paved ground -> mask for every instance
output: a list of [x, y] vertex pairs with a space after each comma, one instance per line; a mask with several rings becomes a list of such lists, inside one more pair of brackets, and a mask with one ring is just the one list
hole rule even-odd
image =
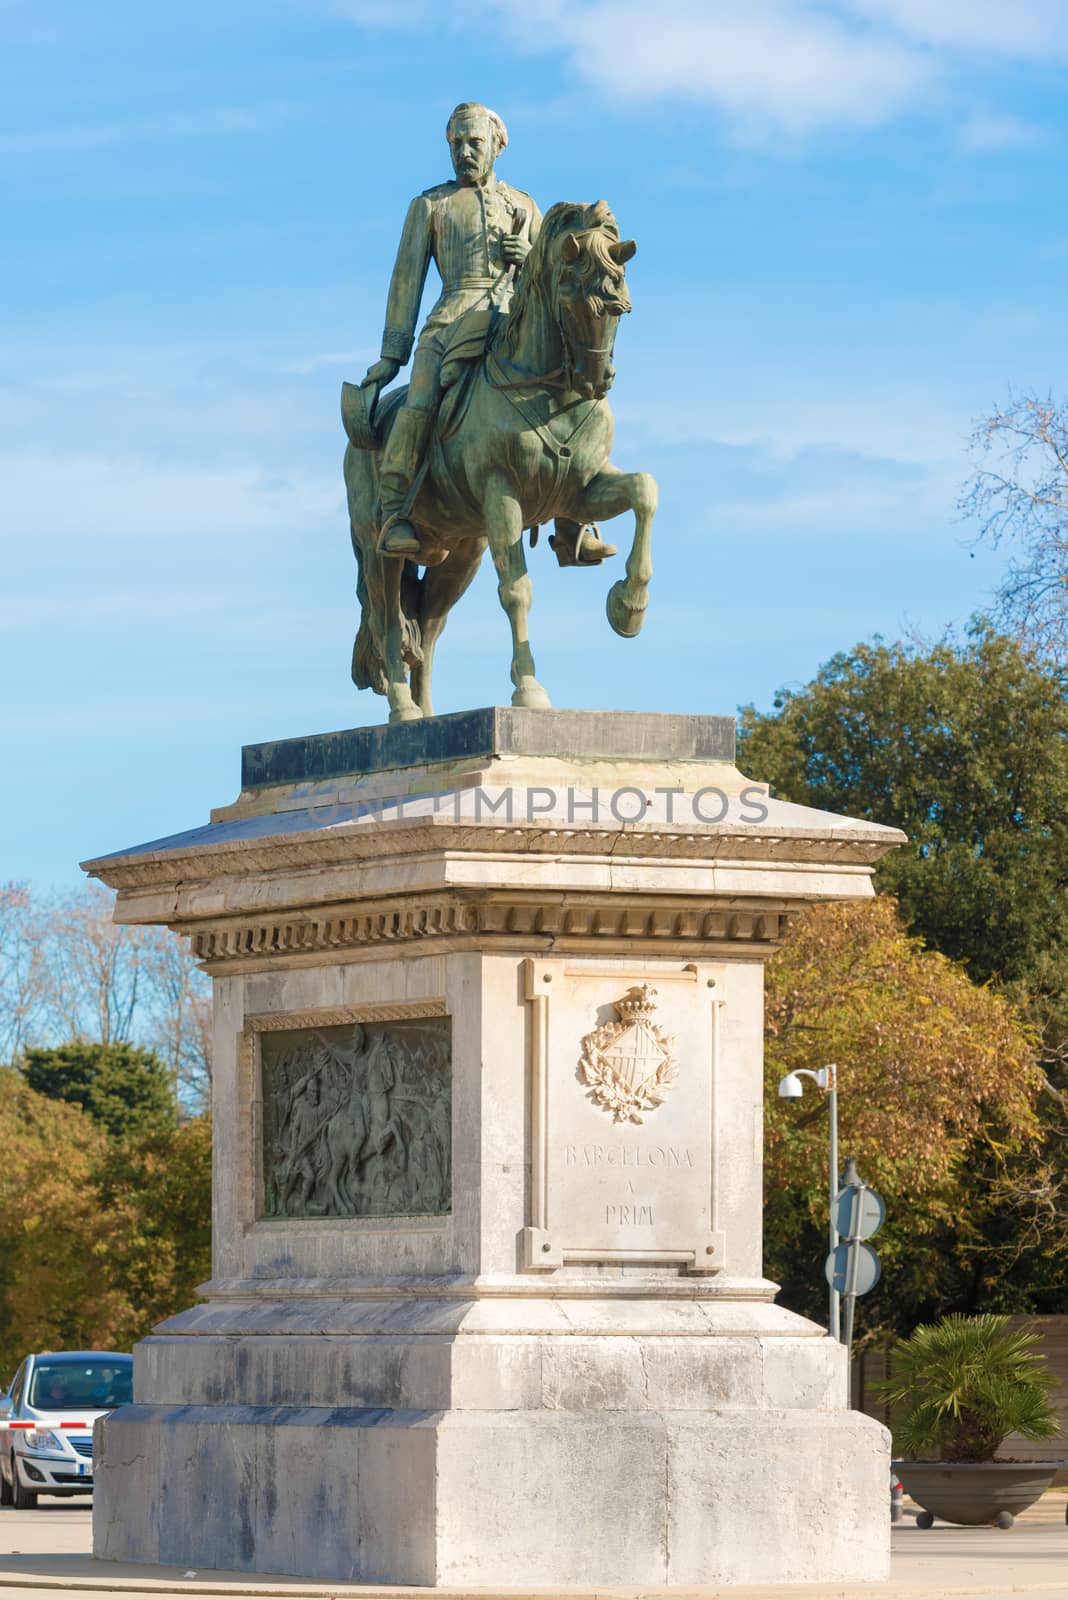
[[[460, 1595], [500, 1596], [504, 1600], [565, 1594], [572, 1600], [650, 1600], [658, 1593], [647, 1589], [549, 1590], [434, 1590], [310, 1584], [298, 1580], [213, 1572], [184, 1573], [177, 1569], [139, 1568], [92, 1561], [90, 1513], [81, 1502], [42, 1498], [35, 1512], [0, 1511], [0, 1600], [43, 1600], [49, 1590], [67, 1600], [110, 1593], [127, 1600], [186, 1592], [191, 1595], [296, 1597], [337, 1595], [369, 1600], [407, 1600], [433, 1596], [437, 1600], [459, 1600]], [[1010, 1530], [962, 1529], [939, 1525], [925, 1532], [916, 1528], [910, 1516], [894, 1529], [893, 1577], [887, 1585], [847, 1586], [839, 1585], [672, 1589], [672, 1600], [710, 1600], [719, 1595], [735, 1600], [941, 1600], [945, 1597], [971, 1596], [978, 1600], [1011, 1600], [1027, 1595], [1068, 1598], [1068, 1527], [1065, 1523], [1065, 1494], [1047, 1495]]]

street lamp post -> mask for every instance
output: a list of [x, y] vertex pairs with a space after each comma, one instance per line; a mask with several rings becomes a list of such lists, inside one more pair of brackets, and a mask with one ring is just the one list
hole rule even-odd
[[[836, 1219], [836, 1204], [839, 1184], [837, 1077], [837, 1065], [831, 1064], [819, 1069], [799, 1069], [786, 1075], [778, 1085], [779, 1098], [790, 1099], [800, 1098], [804, 1091], [802, 1077], [809, 1077], [828, 1095], [830, 1124], [829, 1177], [828, 1195], [829, 1213], [828, 1235], [830, 1251], [834, 1253], [839, 1241]], [[832, 1283], [829, 1293], [829, 1331], [837, 1341], [841, 1338], [840, 1295]]]

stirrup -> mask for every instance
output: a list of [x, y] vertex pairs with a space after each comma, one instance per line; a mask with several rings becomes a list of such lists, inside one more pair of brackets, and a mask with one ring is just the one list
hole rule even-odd
[[380, 555], [399, 557], [418, 557], [421, 553], [422, 545], [418, 534], [409, 520], [401, 515], [387, 522], [379, 537], [378, 550]]
[[576, 566], [596, 566], [617, 553], [617, 547], [601, 541], [597, 524], [583, 524], [571, 529], [560, 529], [549, 538], [549, 543], [561, 567]]

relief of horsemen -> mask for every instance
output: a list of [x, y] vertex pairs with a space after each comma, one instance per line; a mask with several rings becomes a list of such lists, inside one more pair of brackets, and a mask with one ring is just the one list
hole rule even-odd
[[261, 1035], [262, 1099], [263, 1212], [269, 1218], [437, 1215], [449, 1212], [451, 1191], [451, 1022], [446, 1017], [375, 1023], [351, 1023], [335, 1027], [297, 1029]]

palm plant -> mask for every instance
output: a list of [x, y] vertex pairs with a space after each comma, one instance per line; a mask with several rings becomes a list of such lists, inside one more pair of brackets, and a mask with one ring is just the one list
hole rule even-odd
[[1034, 1353], [1037, 1335], [1008, 1331], [1008, 1317], [995, 1315], [951, 1315], [932, 1326], [922, 1326], [893, 1350], [891, 1376], [878, 1385], [879, 1398], [888, 1406], [896, 1451], [908, 1459], [935, 1451], [941, 1461], [964, 1463], [991, 1462], [1006, 1434], [1017, 1432], [1034, 1441], [1054, 1436], [1059, 1426], [1048, 1396], [1056, 1381], [1043, 1356]]

